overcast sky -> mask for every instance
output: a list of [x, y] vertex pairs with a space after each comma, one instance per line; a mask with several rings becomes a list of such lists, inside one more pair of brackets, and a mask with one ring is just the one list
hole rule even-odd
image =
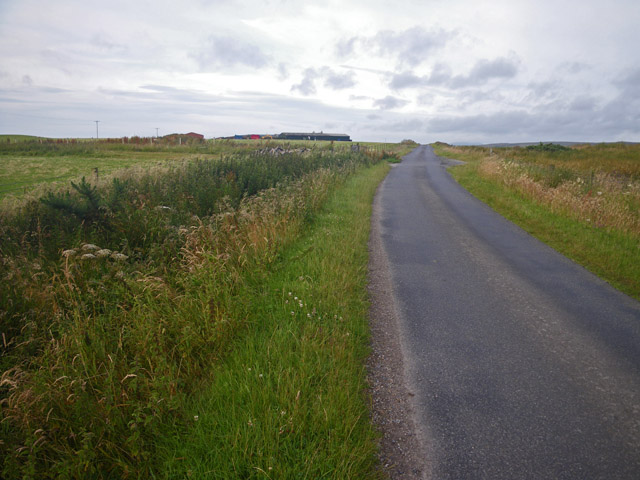
[[0, 0], [0, 133], [27, 134], [55, 137], [93, 137], [99, 120], [99, 137], [142, 136], [195, 131], [209, 138], [244, 133], [278, 133], [284, 131], [320, 131], [350, 134], [354, 140], [397, 141], [408, 138], [421, 142], [480, 143], [534, 141], [640, 141], [640, 0], [451, 0], [337, 1], [267, 0], [245, 1], [223, 0]]

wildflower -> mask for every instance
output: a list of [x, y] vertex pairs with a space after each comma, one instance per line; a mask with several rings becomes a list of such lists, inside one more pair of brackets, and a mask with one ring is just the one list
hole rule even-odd
[[83, 245], [82, 246], [82, 250], [85, 251], [91, 251], [100, 250], [100, 247], [97, 246], [93, 244], [85, 244]]
[[107, 257], [107, 256], [111, 255], [112, 251], [108, 249], [100, 249], [102, 250], [98, 250], [95, 255], [99, 258]]
[[67, 249], [62, 252], [62, 256], [64, 257], [68, 257], [76, 255], [77, 251], [74, 249]]
[[263, 374], [259, 374], [259, 378], [263, 378]]
[[111, 258], [117, 261], [123, 261], [128, 259], [128, 256], [121, 253], [115, 252], [114, 251], [111, 255]]
[[199, 416], [198, 415], [194, 415], [194, 421], [198, 421], [199, 420]]
[[597, 192], [598, 195], [602, 195], [602, 192], [600, 191]]
[[292, 292], [288, 292], [288, 295], [291, 296], [292, 294]]
[[282, 416], [286, 415], [286, 411], [283, 410], [280, 412]]
[[87, 254], [83, 254], [80, 258], [82, 260], [91, 260], [96, 258], [96, 256], [90, 253], [85, 253]]
[[292, 311], [290, 312], [293, 317], [295, 315], [294, 311]]
[[253, 427], [253, 424], [251, 420], [248, 421], [248, 426], [251, 427]]

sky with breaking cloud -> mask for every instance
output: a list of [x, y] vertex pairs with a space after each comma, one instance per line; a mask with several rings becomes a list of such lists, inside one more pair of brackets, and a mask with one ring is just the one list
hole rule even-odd
[[100, 137], [151, 136], [195, 131], [208, 138], [251, 133], [312, 132], [346, 133], [361, 141], [399, 141], [408, 137], [422, 143], [437, 141], [462, 144], [553, 141], [640, 141], [640, 2], [636, 0], [486, 0], [307, 1], [161, 0], [0, 0], [0, 134], [25, 134], [52, 137], [95, 137], [97, 119]]

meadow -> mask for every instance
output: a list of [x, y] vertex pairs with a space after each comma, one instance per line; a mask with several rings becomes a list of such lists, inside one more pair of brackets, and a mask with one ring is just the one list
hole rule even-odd
[[[132, 167], [145, 168], [191, 161], [200, 158], [217, 158], [242, 151], [251, 152], [281, 147], [286, 150], [307, 149], [313, 150], [350, 151], [352, 142], [332, 142], [259, 140], [227, 140], [187, 141], [182, 144], [163, 139], [145, 138], [106, 139], [98, 141], [87, 139], [50, 139], [26, 136], [0, 135], [0, 202], [31, 195], [32, 199], [50, 188], [61, 188], [73, 181], [79, 181], [83, 176], [95, 183], [100, 183], [103, 177], [109, 177], [121, 170]], [[392, 144], [359, 142], [356, 144], [379, 152], [390, 151], [397, 147]]]
[[364, 368], [368, 339], [366, 284], [368, 225], [372, 195], [391, 162], [408, 152], [413, 145], [388, 145], [357, 152], [328, 145], [283, 147], [284, 154], [273, 155], [251, 143], [170, 147], [151, 146], [151, 151], [106, 144], [43, 144], [28, 142], [1, 156], [4, 161], [27, 151], [45, 167], [63, 157], [78, 158], [76, 164], [119, 157], [120, 153], [149, 154], [151, 167], [129, 159], [134, 167], [118, 169], [95, 180], [89, 176], [15, 197], [0, 208], [0, 406], [0, 454], [3, 478], [181, 478], [195, 474], [219, 478], [297, 477], [343, 478], [344, 472], [355, 478], [377, 477], [375, 433], [369, 423]]
[[640, 144], [612, 144], [580, 145], [569, 148], [556, 145], [541, 145], [519, 148], [454, 147], [443, 144], [435, 144], [436, 152], [440, 155], [465, 161], [466, 165], [453, 168], [452, 175], [473, 194], [532, 234], [589, 269], [625, 293], [640, 299]]

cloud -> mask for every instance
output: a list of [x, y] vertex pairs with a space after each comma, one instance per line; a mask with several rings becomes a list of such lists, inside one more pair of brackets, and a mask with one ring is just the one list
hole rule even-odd
[[467, 76], [457, 76], [451, 79], [450, 85], [453, 89], [467, 86], [475, 86], [484, 84], [493, 79], [506, 79], [514, 77], [518, 71], [518, 60], [515, 58], [508, 58], [502, 57], [490, 60], [483, 59], [478, 61]]
[[393, 74], [389, 83], [390, 88], [397, 90], [427, 86], [442, 86], [453, 90], [468, 87], [477, 87], [482, 86], [494, 79], [507, 79], [515, 77], [518, 72], [519, 61], [514, 57], [510, 58], [500, 57], [492, 60], [482, 59], [477, 61], [467, 75], [452, 75], [450, 67], [442, 63], [436, 63], [429, 75], [420, 76], [408, 70], [398, 74]]
[[210, 35], [204, 46], [197, 52], [190, 55], [197, 63], [201, 70], [205, 71], [226, 68], [232, 68], [240, 66], [258, 69], [262, 68], [268, 65], [270, 59], [258, 46], [244, 42], [239, 39], [227, 36], [222, 36]]
[[403, 31], [383, 30], [371, 36], [356, 36], [338, 41], [335, 46], [335, 52], [339, 57], [344, 58], [361, 52], [367, 55], [373, 55], [395, 58], [399, 66], [405, 66], [414, 67], [422, 63], [429, 58], [430, 53], [445, 46], [456, 34], [452, 32], [439, 29], [428, 30], [423, 27], [416, 26]]
[[304, 70], [301, 82], [292, 86], [290, 91], [297, 91], [306, 96], [317, 94], [316, 80], [322, 80], [324, 87], [334, 90], [342, 90], [356, 86], [355, 73], [351, 71], [344, 73], [339, 73], [326, 66], [317, 69], [313, 68], [308, 68]]
[[373, 106], [381, 109], [382, 110], [388, 110], [401, 108], [409, 103], [408, 101], [395, 97], [389, 95], [383, 98], [378, 99], [373, 102]]
[[299, 91], [302, 95], [307, 96], [315, 94], [317, 90], [316, 91], [315, 80], [317, 79], [318, 75], [317, 71], [312, 68], [307, 68], [304, 72], [302, 80], [299, 84], [295, 84], [291, 87], [291, 91]]
[[619, 77], [614, 81], [614, 85], [621, 89], [622, 92], [633, 97], [635, 101], [636, 100], [640, 99], [640, 68], [632, 71], [627, 72]]
[[342, 74], [334, 72], [329, 69], [328, 68], [325, 74], [325, 79], [324, 84], [325, 86], [334, 90], [340, 90], [350, 88], [356, 86], [355, 76], [354, 72], [347, 72]]

